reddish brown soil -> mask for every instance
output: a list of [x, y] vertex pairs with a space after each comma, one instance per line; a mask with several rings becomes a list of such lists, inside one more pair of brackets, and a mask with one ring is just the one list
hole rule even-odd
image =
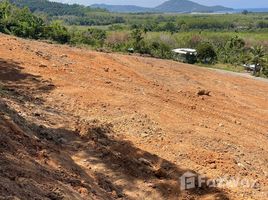
[[[111, 199], [268, 199], [268, 83], [264, 81], [166, 60], [116, 54], [94, 52], [89, 50], [20, 39], [0, 34], [0, 199]], [[211, 188], [204, 186], [199, 189], [180, 191], [180, 176], [189, 171], [198, 173], [210, 178], [215, 178], [227, 176], [257, 181], [253, 188], [236, 187], [232, 188]], [[210, 91], [210, 95], [196, 95], [202, 89]]]

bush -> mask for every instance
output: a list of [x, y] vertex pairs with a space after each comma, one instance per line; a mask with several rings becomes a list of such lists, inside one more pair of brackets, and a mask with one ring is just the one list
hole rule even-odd
[[164, 30], [170, 32], [172, 34], [173, 34], [178, 31], [178, 29], [175, 24], [171, 22], [167, 22], [164, 26], [164, 28], [163, 26]]
[[44, 35], [44, 27], [45, 27], [44, 23], [42, 19], [37, 17], [31, 13], [27, 8], [19, 10], [15, 13], [14, 13], [10, 22], [11, 26], [9, 28], [11, 32], [15, 35], [20, 37], [24, 37], [38, 39], [43, 37]]
[[107, 37], [105, 41], [105, 44], [110, 48], [117, 51], [124, 51], [126, 50], [129, 43], [130, 37], [128, 33], [122, 32], [111, 32]]
[[61, 43], [65, 43], [69, 42], [70, 38], [70, 34], [68, 33], [67, 29], [58, 22], [52, 22], [50, 25], [46, 26], [43, 20], [30, 12], [30, 10], [26, 8], [21, 9], [14, 6], [7, 2], [0, 2], [0, 31], [9, 34], [13, 34], [20, 37], [30, 38], [37, 39], [44, 38], [51, 39], [57, 41]]
[[70, 37], [71, 37], [69, 32], [68, 32], [67, 28], [62, 25], [61, 24], [61, 23], [57, 21], [53, 21], [47, 28], [46, 26], [45, 34], [46, 32], [46, 37], [48, 37], [48, 38], [56, 41], [63, 44], [64, 43], [68, 43], [70, 41]]
[[[246, 42], [241, 38], [237, 36], [235, 36], [230, 38], [225, 42], [225, 43], [223, 46], [221, 43], [218, 47], [218, 58], [221, 62], [226, 63], [228, 63], [238, 65], [247, 63], [249, 55], [246, 46]], [[215, 42], [212, 43], [215, 44]]]
[[38, 39], [44, 36], [44, 27], [45, 27], [44, 23], [42, 19], [32, 14], [29, 9], [26, 8], [22, 9], [17, 8], [9, 3], [7, 2], [3, 2], [1, 3], [0, 4], [0, 31], [9, 34], [13, 34], [20, 37], [26, 37], [31, 38]]
[[202, 63], [206, 64], [210, 64], [214, 63], [217, 59], [217, 55], [215, 51], [213, 46], [209, 43], [202, 43], [198, 45], [197, 50], [197, 54], [198, 60]]
[[135, 51], [142, 54], [150, 54], [150, 49], [148, 45], [146, 43], [144, 39], [143, 32], [141, 29], [134, 29], [131, 34], [133, 42], [132, 43], [134, 48], [134, 52]]
[[170, 46], [162, 42], [160, 42], [154, 41], [149, 47], [150, 54], [154, 57], [166, 59], [168, 59], [172, 58], [172, 54], [171, 51]]
[[266, 77], [268, 77], [268, 66], [266, 64], [264, 67], [263, 65], [262, 74]]
[[105, 30], [98, 29], [94, 29], [92, 28], [82, 32], [82, 36], [81, 41], [82, 43], [98, 47], [103, 47], [104, 43], [106, 39], [107, 35]]

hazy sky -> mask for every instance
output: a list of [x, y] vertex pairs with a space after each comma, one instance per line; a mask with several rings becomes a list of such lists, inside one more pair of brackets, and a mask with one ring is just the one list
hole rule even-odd
[[[191, 0], [205, 5], [221, 5], [230, 7], [235, 8], [268, 8], [268, 0]], [[167, 0], [53, 0], [55, 1], [73, 3], [77, 3], [86, 5], [90, 5], [96, 3], [114, 4], [125, 5], [136, 5], [149, 7], [153, 7], [160, 4]]]

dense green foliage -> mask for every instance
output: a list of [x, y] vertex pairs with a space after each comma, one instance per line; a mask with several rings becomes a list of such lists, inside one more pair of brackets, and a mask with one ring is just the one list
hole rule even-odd
[[103, 47], [105, 41], [107, 36], [106, 33], [106, 31], [100, 29], [96, 29], [90, 28], [91, 29], [80, 31], [76, 30], [72, 30], [72, 36], [71, 43], [76, 44], [85, 44], [90, 45], [96, 47]]
[[163, 31], [176, 32], [180, 32], [196, 30], [198, 31], [201, 30], [226, 31], [232, 30], [233, 31], [256, 31], [256, 29], [266, 29], [268, 24], [267, 19], [267, 15], [263, 14], [253, 14], [243, 15], [239, 14], [207, 15], [148, 15], [137, 15], [130, 19], [126, 18], [127, 23], [131, 25], [131, 26], [136, 25], [150, 31], [159, 32]]
[[[80, 15], [63, 11], [64, 14], [70, 14], [72, 15], [53, 16], [52, 12], [48, 13], [49, 17], [45, 14], [33, 13], [27, 8], [19, 8], [7, 2], [0, 2], [0, 31], [5, 33], [27, 38], [40, 39], [48, 39], [56, 41], [60, 43], [67, 43], [75, 45], [85, 44], [95, 48], [100, 48], [114, 51], [127, 52], [134, 52], [148, 55], [159, 58], [170, 59], [175, 58], [171, 50], [175, 48], [195, 48], [198, 52], [198, 62], [202, 63], [211, 64], [219, 63], [227, 65], [238, 66], [245, 64], [254, 64], [258, 66], [254, 74], [257, 75], [268, 75], [267, 59], [268, 43], [267, 14], [254, 14], [250, 13], [226, 15], [175, 15], [143, 14], [119, 14], [104, 12], [96, 12], [84, 7], [77, 6], [80, 9], [85, 9], [85, 18]], [[82, 24], [85, 25], [101, 25], [112, 24], [108, 26], [77, 26]], [[35, 12], [41, 11], [42, 6], [36, 5]], [[191, 58], [191, 64], [197, 60]], [[66, 10], [73, 8], [67, 6]], [[76, 24], [72, 26], [68, 26], [68, 24]]]
[[123, 17], [110, 15], [109, 13], [88, 13], [87, 16], [79, 17], [81, 16], [64, 16], [58, 17], [55, 19], [59, 19], [65, 22], [66, 24], [73, 25], [89, 26], [98, 25], [96, 26], [105, 25], [116, 24], [125, 23], [125, 21]]
[[50, 24], [45, 24], [44, 20], [31, 13], [28, 8], [18, 8], [9, 3], [5, 1], [0, 4], [0, 31], [9, 34], [13, 34], [20, 37], [30, 38], [37, 39], [49, 39], [57, 41], [61, 43], [65, 43], [69, 42], [70, 38], [69, 32], [66, 27], [62, 26], [59, 22], [53, 22]]
[[117, 23], [125, 23], [123, 17], [110, 14], [103, 9], [93, 8], [80, 5], [76, 4], [71, 4], [73, 5], [43, 0], [8, 0], [13, 4], [21, 8], [28, 7], [32, 12], [40, 14], [45, 14], [49, 19], [63, 20], [66, 24], [77, 25], [85, 25], [89, 26], [94, 25], [107, 25]]
[[7, 2], [4, 2], [0, 4], [0, 31], [6, 33], [11, 33], [18, 36], [23, 37], [35, 38], [36, 39], [43, 37], [44, 29], [45, 26], [43, 20], [37, 17], [30, 12], [27, 8], [21, 9], [19, 9], [13, 6]]
[[258, 67], [253, 71], [254, 75], [258, 75], [263, 71], [265, 71], [265, 75], [267, 73], [267, 69], [266, 69], [262, 66], [265, 66], [266, 61], [265, 56], [265, 52], [262, 46], [254, 46], [256, 47], [252, 47], [250, 50], [251, 57], [252, 63], [256, 65]]
[[[9, 1], [22, 8], [27, 6], [32, 12], [37, 13], [47, 14], [50, 19], [57, 20], [63, 20], [66, 25], [81, 25], [83, 26], [102, 25], [125, 24], [124, 28], [128, 30], [135, 25], [143, 28], [149, 31], [159, 32], [163, 31], [180, 32], [191, 30], [206, 30], [221, 31], [225, 30], [248, 31], [259, 29], [268, 29], [268, 19], [267, 14], [256, 14], [252, 13], [236, 14], [208, 15], [194, 15], [172, 14], [143, 13], [131, 14], [110, 13], [104, 10], [75, 4], [72, 5], [47, 1], [49, 0], [11, 0]], [[180, 1], [176, 3], [184, 3]], [[185, 6], [179, 6], [184, 8]]]
[[21, 8], [27, 7], [33, 12], [43, 12], [51, 16], [60, 16], [67, 15], [82, 16], [86, 16], [88, 12], [97, 11], [105, 11], [102, 9], [92, 8], [76, 4], [72, 4], [72, 5], [61, 3], [45, 0], [9, 0], [11, 3]]
[[211, 64], [215, 62], [217, 58], [217, 55], [215, 51], [213, 46], [211, 44], [207, 43], [200, 43], [197, 47], [197, 54], [198, 52], [197, 56], [200, 62], [206, 64]]
[[62, 26], [60, 22], [55, 21], [53, 22], [45, 28], [45, 32], [44, 33], [46, 38], [57, 41], [61, 43], [68, 43], [70, 40], [70, 34], [67, 29], [66, 27]]

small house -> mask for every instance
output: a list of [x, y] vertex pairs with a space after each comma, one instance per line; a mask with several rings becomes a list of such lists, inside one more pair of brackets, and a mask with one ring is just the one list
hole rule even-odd
[[172, 51], [174, 55], [174, 59], [182, 62], [187, 63], [194, 64], [197, 60], [197, 53], [196, 49], [184, 48], [180, 48], [176, 49], [173, 49]]

